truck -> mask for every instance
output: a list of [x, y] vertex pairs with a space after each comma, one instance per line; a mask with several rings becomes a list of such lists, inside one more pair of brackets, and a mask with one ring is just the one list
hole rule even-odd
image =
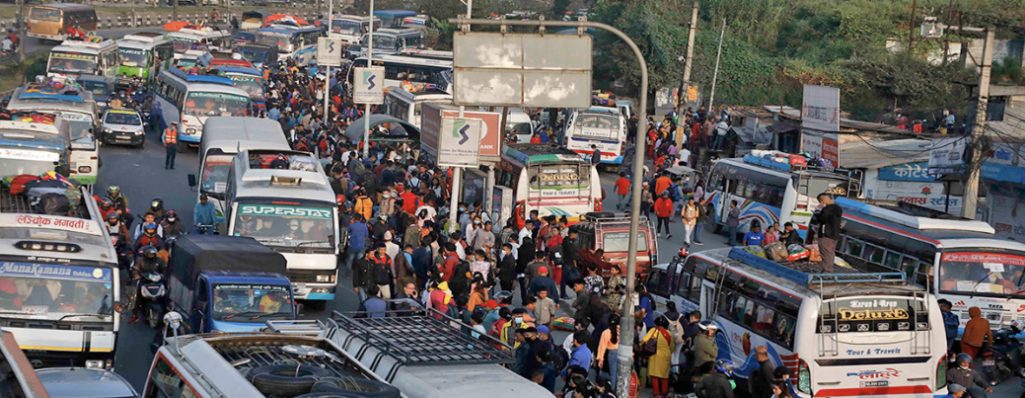
[[[399, 391], [369, 370], [347, 352], [330, 340], [322, 337], [280, 333], [240, 333], [179, 335], [171, 333], [154, 357], [144, 388], [143, 397], [247, 398], [315, 396], [398, 398], [404, 397]], [[173, 312], [164, 318], [169, 330], [176, 330], [181, 320], [179, 313]]]
[[[570, 229], [577, 232], [578, 262], [583, 263], [599, 263], [599, 273], [607, 277], [611, 267], [618, 267], [622, 275], [626, 275], [626, 266], [627, 258], [631, 256], [628, 249], [630, 225], [630, 216], [625, 213], [601, 212], [590, 212], [583, 215], [580, 222], [571, 226]], [[654, 227], [646, 217], [641, 216], [637, 241], [636, 252], [633, 256], [637, 258], [637, 275], [642, 276], [646, 274], [651, 265], [657, 263], [658, 250]], [[601, 248], [603, 252], [601, 259], [597, 258], [595, 252]]]
[[169, 262], [169, 307], [185, 316], [185, 328], [194, 333], [227, 332], [254, 332], [260, 330], [268, 319], [295, 319], [298, 311], [294, 305], [290, 282], [284, 275], [287, 263], [283, 256], [251, 238], [211, 235], [184, 235], [177, 240]]
[[540, 397], [551, 396], [549, 391], [503, 366], [514, 362], [513, 351], [508, 345], [490, 336], [474, 333], [471, 327], [432, 309], [425, 309], [407, 299], [389, 300], [389, 308], [401, 308], [386, 312], [384, 317], [368, 317], [360, 313], [342, 313], [335, 310], [327, 321], [298, 321], [288, 322], [268, 321], [268, 330], [279, 333], [290, 333], [329, 338], [376, 375], [400, 390], [406, 398], [455, 398], [478, 397], [485, 391], [488, 398]]

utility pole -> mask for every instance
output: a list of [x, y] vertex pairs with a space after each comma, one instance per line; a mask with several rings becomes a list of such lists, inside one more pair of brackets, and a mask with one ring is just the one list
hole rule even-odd
[[17, 58], [19, 63], [23, 62], [25, 58], [26, 35], [26, 31], [25, 27], [26, 23], [25, 10], [25, 0], [17, 0], [17, 18], [16, 22], [18, 43], [17, 48]]
[[[330, 119], [330, 85], [332, 74], [332, 69], [330, 65], [326, 65], [325, 68], [325, 76], [323, 96], [324, 116], [323, 120], [326, 127]], [[327, 35], [329, 38], [332, 32], [333, 12], [333, 6], [334, 0], [328, 0]], [[366, 119], [369, 121], [369, 114]], [[318, 9], [320, 3], [318, 1]]]
[[172, 5], [172, 20], [178, 21], [178, 12], [177, 12], [179, 0], [173, 0]]
[[[681, 114], [686, 107], [687, 101], [687, 93], [691, 88], [691, 68], [694, 64], [694, 39], [698, 32], [698, 2], [695, 0], [691, 7], [691, 31], [687, 38], [687, 58], [684, 62], [684, 79], [681, 90], [676, 98], [676, 114], [682, 122], [686, 117]], [[684, 140], [683, 133], [676, 137], [676, 145], [680, 145]], [[684, 129], [679, 130], [684, 132]]]
[[980, 66], [979, 93], [974, 124], [972, 129], [971, 140], [971, 158], [968, 164], [968, 174], [964, 184], [964, 189], [962, 213], [962, 217], [976, 220], [976, 211], [978, 200], [982, 158], [981, 138], [984, 134], [988, 105], [988, 99], [995, 34], [992, 28], [987, 28], [984, 44], [982, 62]]
[[719, 42], [717, 52], [714, 70], [713, 74], [713, 78], [712, 85], [710, 91], [710, 95], [708, 109], [709, 112], [714, 112], [713, 108], [714, 104], [715, 92], [720, 61], [722, 46], [726, 24], [726, 20], [724, 17], [723, 20]]
[[913, 0], [911, 8], [911, 13], [909, 22], [908, 43], [908, 54], [913, 57], [914, 29], [915, 31], [915, 17], [917, 5], [917, 0]]
[[[370, 131], [371, 104], [365, 104], [364, 120], [364, 124], [363, 157], [365, 159], [369, 159]], [[366, 66], [369, 68], [373, 66], [372, 60], [374, 31], [373, 26], [374, 7], [375, 5], [374, 0], [370, 0], [369, 7], [370, 28], [368, 33], [367, 54], [367, 62]]]
[[[448, 226], [447, 230], [450, 234], [454, 232], [457, 224], [458, 214], [458, 208], [460, 188], [462, 181], [463, 167], [453, 167], [452, 172], [450, 206], [448, 217]], [[461, 0], [466, 6], [466, 19], [472, 19], [472, 8], [473, 0]], [[461, 120], [465, 115], [465, 106], [460, 105], [459, 108], [458, 116]], [[470, 25], [466, 24], [461, 27], [463, 32], [468, 32]], [[504, 126], [499, 127], [504, 129]]]

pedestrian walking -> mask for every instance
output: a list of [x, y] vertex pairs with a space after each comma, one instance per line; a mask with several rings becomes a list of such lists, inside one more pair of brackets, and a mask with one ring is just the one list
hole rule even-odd
[[591, 145], [592, 154], [591, 152], [590, 162], [593, 166], [597, 167], [600, 164], [601, 160], [601, 152], [595, 144]]
[[688, 200], [681, 213], [681, 217], [684, 225], [684, 242], [688, 247], [694, 242], [695, 238], [694, 234], [700, 214], [699, 206], [697, 204], [693, 196], [688, 199]]
[[652, 388], [652, 394], [654, 398], [663, 398], [669, 393], [669, 378], [671, 367], [671, 358], [675, 347], [675, 343], [668, 329], [669, 320], [665, 316], [660, 316], [654, 323], [654, 328], [650, 329], [641, 341], [641, 345], [647, 350], [650, 341], [654, 340], [655, 349], [648, 361], [648, 374], [651, 380]]
[[669, 219], [672, 215], [674, 206], [668, 192], [663, 192], [655, 202], [654, 206], [655, 214], [657, 218], [657, 237], [660, 237], [663, 230], [667, 239], [671, 239], [672, 235], [669, 226]]
[[726, 222], [728, 238], [728, 246], [736, 246], [737, 242], [737, 231], [739, 226], [740, 210], [737, 200], [731, 200]]
[[165, 169], [174, 169], [174, 163], [178, 146], [178, 138], [179, 138], [177, 122], [172, 122], [168, 128], [164, 130], [163, 142], [166, 150], [165, 163]]

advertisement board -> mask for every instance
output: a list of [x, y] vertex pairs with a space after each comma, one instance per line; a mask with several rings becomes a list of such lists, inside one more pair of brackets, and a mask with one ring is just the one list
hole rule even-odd
[[438, 137], [437, 164], [441, 166], [460, 167], [476, 167], [479, 163], [479, 139], [482, 122], [478, 119], [458, 118], [443, 118], [441, 122], [441, 131]]
[[[479, 141], [479, 161], [483, 163], [497, 163], [501, 154], [501, 114], [496, 112], [464, 110], [464, 118], [481, 120], [481, 127]], [[456, 107], [433, 103], [426, 103], [422, 105], [421, 122], [421, 145], [428, 152], [434, 154], [437, 149], [437, 136], [441, 128], [441, 119], [446, 118], [457, 118], [459, 113]]]
[[989, 223], [995, 228], [997, 236], [1003, 238], [1013, 238], [1018, 241], [1025, 241], [1025, 193], [1017, 190], [1009, 189], [1002, 189], [992, 186], [988, 196], [990, 203]]
[[385, 72], [383, 67], [354, 67], [353, 81], [354, 85], [353, 94], [353, 102], [359, 104], [383, 104], [384, 100], [384, 82]]
[[804, 85], [801, 117], [802, 143], [801, 150], [819, 158], [832, 162], [833, 167], [840, 167], [839, 150], [840, 110], [840, 88], [814, 85]]
[[814, 157], [823, 159], [829, 161], [833, 167], [840, 167], [839, 150], [839, 144], [837, 134], [808, 129], [802, 129], [802, 143], [801, 150], [808, 153]]
[[965, 157], [968, 141], [967, 137], [943, 137], [934, 139], [930, 154], [928, 165], [928, 172], [934, 175], [953, 174], [962, 172], [965, 167]]

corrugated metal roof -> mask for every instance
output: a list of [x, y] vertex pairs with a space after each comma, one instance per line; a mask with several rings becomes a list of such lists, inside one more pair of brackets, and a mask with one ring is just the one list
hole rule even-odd
[[867, 140], [852, 142], [840, 146], [840, 157], [841, 167], [848, 168], [857, 168], [872, 169], [912, 162], [927, 161], [929, 157], [929, 150], [933, 144], [930, 140], [918, 139], [878, 140]]

